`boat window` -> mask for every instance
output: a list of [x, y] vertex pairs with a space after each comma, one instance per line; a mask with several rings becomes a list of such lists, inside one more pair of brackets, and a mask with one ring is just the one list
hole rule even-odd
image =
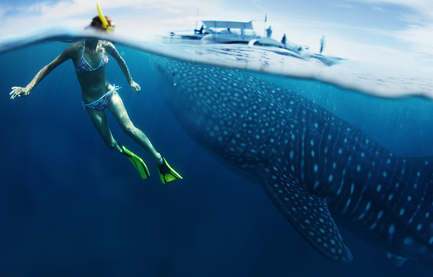
[[[235, 28], [209, 28], [206, 30], [208, 33], [215, 34], [225, 34], [242, 35], [241, 29]], [[254, 36], [256, 35], [254, 31], [255, 30], [248, 29], [244, 29], [243, 31], [243, 35], [246, 36]]]
[[255, 36], [256, 35], [254, 30], [248, 29], [246, 30], [244, 30], [244, 35], [247, 36]]

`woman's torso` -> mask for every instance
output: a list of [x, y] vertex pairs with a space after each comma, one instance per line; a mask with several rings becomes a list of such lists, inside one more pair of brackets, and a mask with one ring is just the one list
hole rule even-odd
[[108, 62], [108, 56], [105, 50], [103, 42], [99, 40], [95, 51], [91, 50], [85, 47], [85, 41], [76, 44], [75, 47], [76, 51], [73, 60], [78, 80], [81, 87], [83, 100], [86, 102], [91, 102], [101, 97], [107, 90], [107, 86], [105, 74], [105, 66]]

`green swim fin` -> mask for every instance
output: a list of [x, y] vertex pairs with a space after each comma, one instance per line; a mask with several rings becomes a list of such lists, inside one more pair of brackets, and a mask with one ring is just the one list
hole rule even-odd
[[121, 146], [122, 153], [130, 160], [132, 164], [135, 168], [140, 176], [143, 180], [147, 179], [150, 175], [149, 169], [148, 168], [144, 161], [137, 155], [128, 149], [124, 146]]
[[159, 167], [159, 171], [161, 182], [164, 184], [166, 184], [174, 181], [183, 179], [183, 177], [175, 170], [169, 165], [165, 158], [162, 158], [162, 162]]

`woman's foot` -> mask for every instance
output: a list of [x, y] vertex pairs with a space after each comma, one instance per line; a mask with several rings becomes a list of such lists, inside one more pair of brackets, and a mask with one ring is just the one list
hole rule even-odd
[[161, 157], [161, 162], [159, 166], [159, 170], [160, 178], [162, 183], [165, 184], [175, 181], [183, 179], [183, 177], [175, 170], [174, 170], [166, 160], [165, 158]]
[[140, 175], [141, 179], [145, 180], [150, 177], [150, 172], [147, 166], [141, 157], [140, 157], [128, 149], [124, 146], [121, 146], [121, 153], [125, 155], [130, 161]]

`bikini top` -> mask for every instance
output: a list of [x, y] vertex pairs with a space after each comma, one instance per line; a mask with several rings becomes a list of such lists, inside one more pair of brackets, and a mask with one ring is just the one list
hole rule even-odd
[[99, 63], [95, 66], [92, 66], [85, 57], [84, 53], [85, 49], [85, 42], [83, 42], [83, 44], [81, 48], [81, 56], [75, 70], [79, 71], [92, 72], [98, 70], [107, 64], [109, 60], [107, 54], [106, 54], [104, 49], [101, 47], [99, 43], [96, 49], [96, 51], [100, 53], [99, 55], [100, 57]]

